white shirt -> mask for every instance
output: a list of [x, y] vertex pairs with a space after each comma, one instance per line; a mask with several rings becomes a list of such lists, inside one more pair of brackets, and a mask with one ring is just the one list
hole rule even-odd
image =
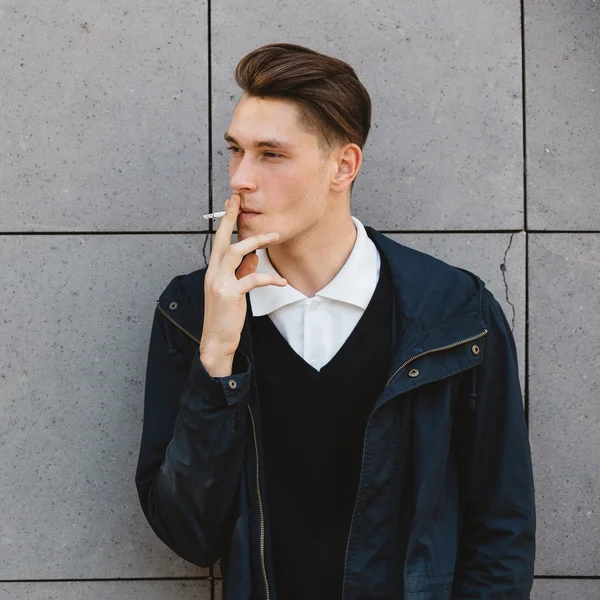
[[[365, 311], [375, 290], [379, 277], [381, 259], [376, 246], [368, 236], [362, 223], [352, 216], [357, 232], [355, 244], [345, 264], [332, 281], [316, 294], [313, 298], [309, 298], [289, 284], [284, 287], [271, 285], [255, 288], [249, 292], [253, 317], [268, 315], [295, 352], [318, 371], [332, 359], [345, 342]], [[255, 252], [259, 260], [257, 272], [278, 274], [269, 259], [266, 249], [259, 249]]]

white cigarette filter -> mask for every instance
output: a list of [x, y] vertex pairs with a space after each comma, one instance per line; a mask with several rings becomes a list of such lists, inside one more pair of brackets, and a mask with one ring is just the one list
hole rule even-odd
[[214, 219], [221, 218], [226, 215], [226, 211], [221, 211], [223, 212], [210, 213], [202, 216], [201, 218], [206, 220], [210, 219]]

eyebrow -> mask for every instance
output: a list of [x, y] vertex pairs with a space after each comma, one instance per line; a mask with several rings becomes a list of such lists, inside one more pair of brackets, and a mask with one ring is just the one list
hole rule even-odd
[[[268, 139], [259, 141], [255, 140], [252, 146], [256, 148], [261, 148], [265, 147], [270, 148], [296, 148], [298, 146], [289, 141], [279, 140], [272, 138]], [[227, 132], [225, 132], [224, 137], [225, 140], [239, 146], [241, 145], [236, 139]]]

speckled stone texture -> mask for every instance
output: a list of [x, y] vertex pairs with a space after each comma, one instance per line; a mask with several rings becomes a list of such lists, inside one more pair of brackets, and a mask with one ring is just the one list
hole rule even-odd
[[538, 510], [538, 535], [537, 574], [600, 576], [600, 477], [600, 339], [598, 332], [600, 309], [600, 234], [533, 234], [529, 239], [530, 397], [530, 432], [534, 461]]
[[152, 532], [141, 511], [133, 481], [141, 432], [145, 370], [149, 336], [156, 299], [173, 276], [205, 266], [202, 251], [205, 235], [164, 235], [0, 236], [0, 322], [2, 326], [1, 394], [2, 420], [0, 443], [0, 505], [6, 508], [0, 527], [0, 579], [49, 579], [158, 577], [208, 574], [208, 570], [195, 568], [173, 554]]
[[528, 205], [529, 228], [536, 229], [573, 230], [600, 230], [600, 211], [597, 206], [600, 195], [600, 173], [598, 157], [600, 146], [600, 26], [600, 3], [596, 0], [582, 0], [575, 2], [565, 2], [558, 0], [525, 0], [525, 38], [526, 42]]
[[64, 582], [0, 583], [0, 600], [211, 600], [210, 581], [196, 581], [156, 581], [90, 582]]
[[596, 600], [600, 599], [600, 580], [566, 580], [555, 579], [551, 580], [536, 580], [532, 591], [531, 600]]
[[364, 150], [364, 161], [354, 189], [358, 217], [386, 230], [501, 229], [518, 228], [523, 226], [523, 176], [520, 12], [519, 3], [464, 0], [459, 3], [403, 3], [392, 0], [352, 3], [343, 7], [334, 2], [251, 2], [234, 0], [219, 0], [212, 7], [212, 50], [214, 179], [215, 199], [229, 197], [226, 144], [222, 138], [241, 93], [232, 77], [236, 64], [248, 52], [263, 44], [282, 42], [297, 43], [350, 62], [370, 94], [373, 105], [372, 128]]
[[0, 4], [0, 102], [3, 111], [0, 121], [0, 231], [123, 231], [206, 230], [205, 222], [198, 219], [208, 208], [208, 120], [207, 13], [205, 0], [173, 0], [165, 4], [156, 0], [140, 3], [129, 0], [82, 1], [66, 0], [3, 0]]
[[578, 232], [600, 229], [598, 150], [600, 146], [600, 1], [524, 0], [524, 55], [520, 2], [397, 2], [393, 0], [305, 3], [219, 0], [193, 0], [136, 3], [132, 0], [1, 0], [0, 5], [0, 403], [0, 501], [5, 518], [0, 521], [0, 600], [221, 600], [222, 582], [179, 558], [157, 539], [142, 515], [133, 481], [141, 432], [147, 348], [156, 298], [173, 277], [205, 266], [213, 239], [197, 232], [215, 231], [221, 221], [203, 221], [212, 184], [214, 212], [220, 210], [230, 193], [224, 134], [241, 93], [233, 78], [236, 63], [248, 52], [266, 43], [289, 42], [308, 46], [352, 64], [373, 101], [372, 127], [352, 199], [353, 215], [396, 240], [478, 274], [500, 303], [515, 336], [523, 394], [528, 406], [538, 509], [537, 574], [557, 577], [535, 581], [533, 600], [600, 600], [600, 337], [600, 234]]

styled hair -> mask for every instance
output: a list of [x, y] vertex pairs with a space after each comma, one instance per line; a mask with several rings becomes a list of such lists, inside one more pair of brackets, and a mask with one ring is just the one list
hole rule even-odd
[[238, 64], [235, 71], [235, 80], [244, 93], [255, 97], [293, 100], [299, 107], [299, 127], [318, 137], [320, 147], [326, 155], [338, 145], [355, 142], [362, 150], [369, 134], [371, 117], [371, 102], [369, 94], [358, 78], [353, 68], [345, 62], [299, 45], [284, 43], [276, 43], [263, 46], [247, 54]]

